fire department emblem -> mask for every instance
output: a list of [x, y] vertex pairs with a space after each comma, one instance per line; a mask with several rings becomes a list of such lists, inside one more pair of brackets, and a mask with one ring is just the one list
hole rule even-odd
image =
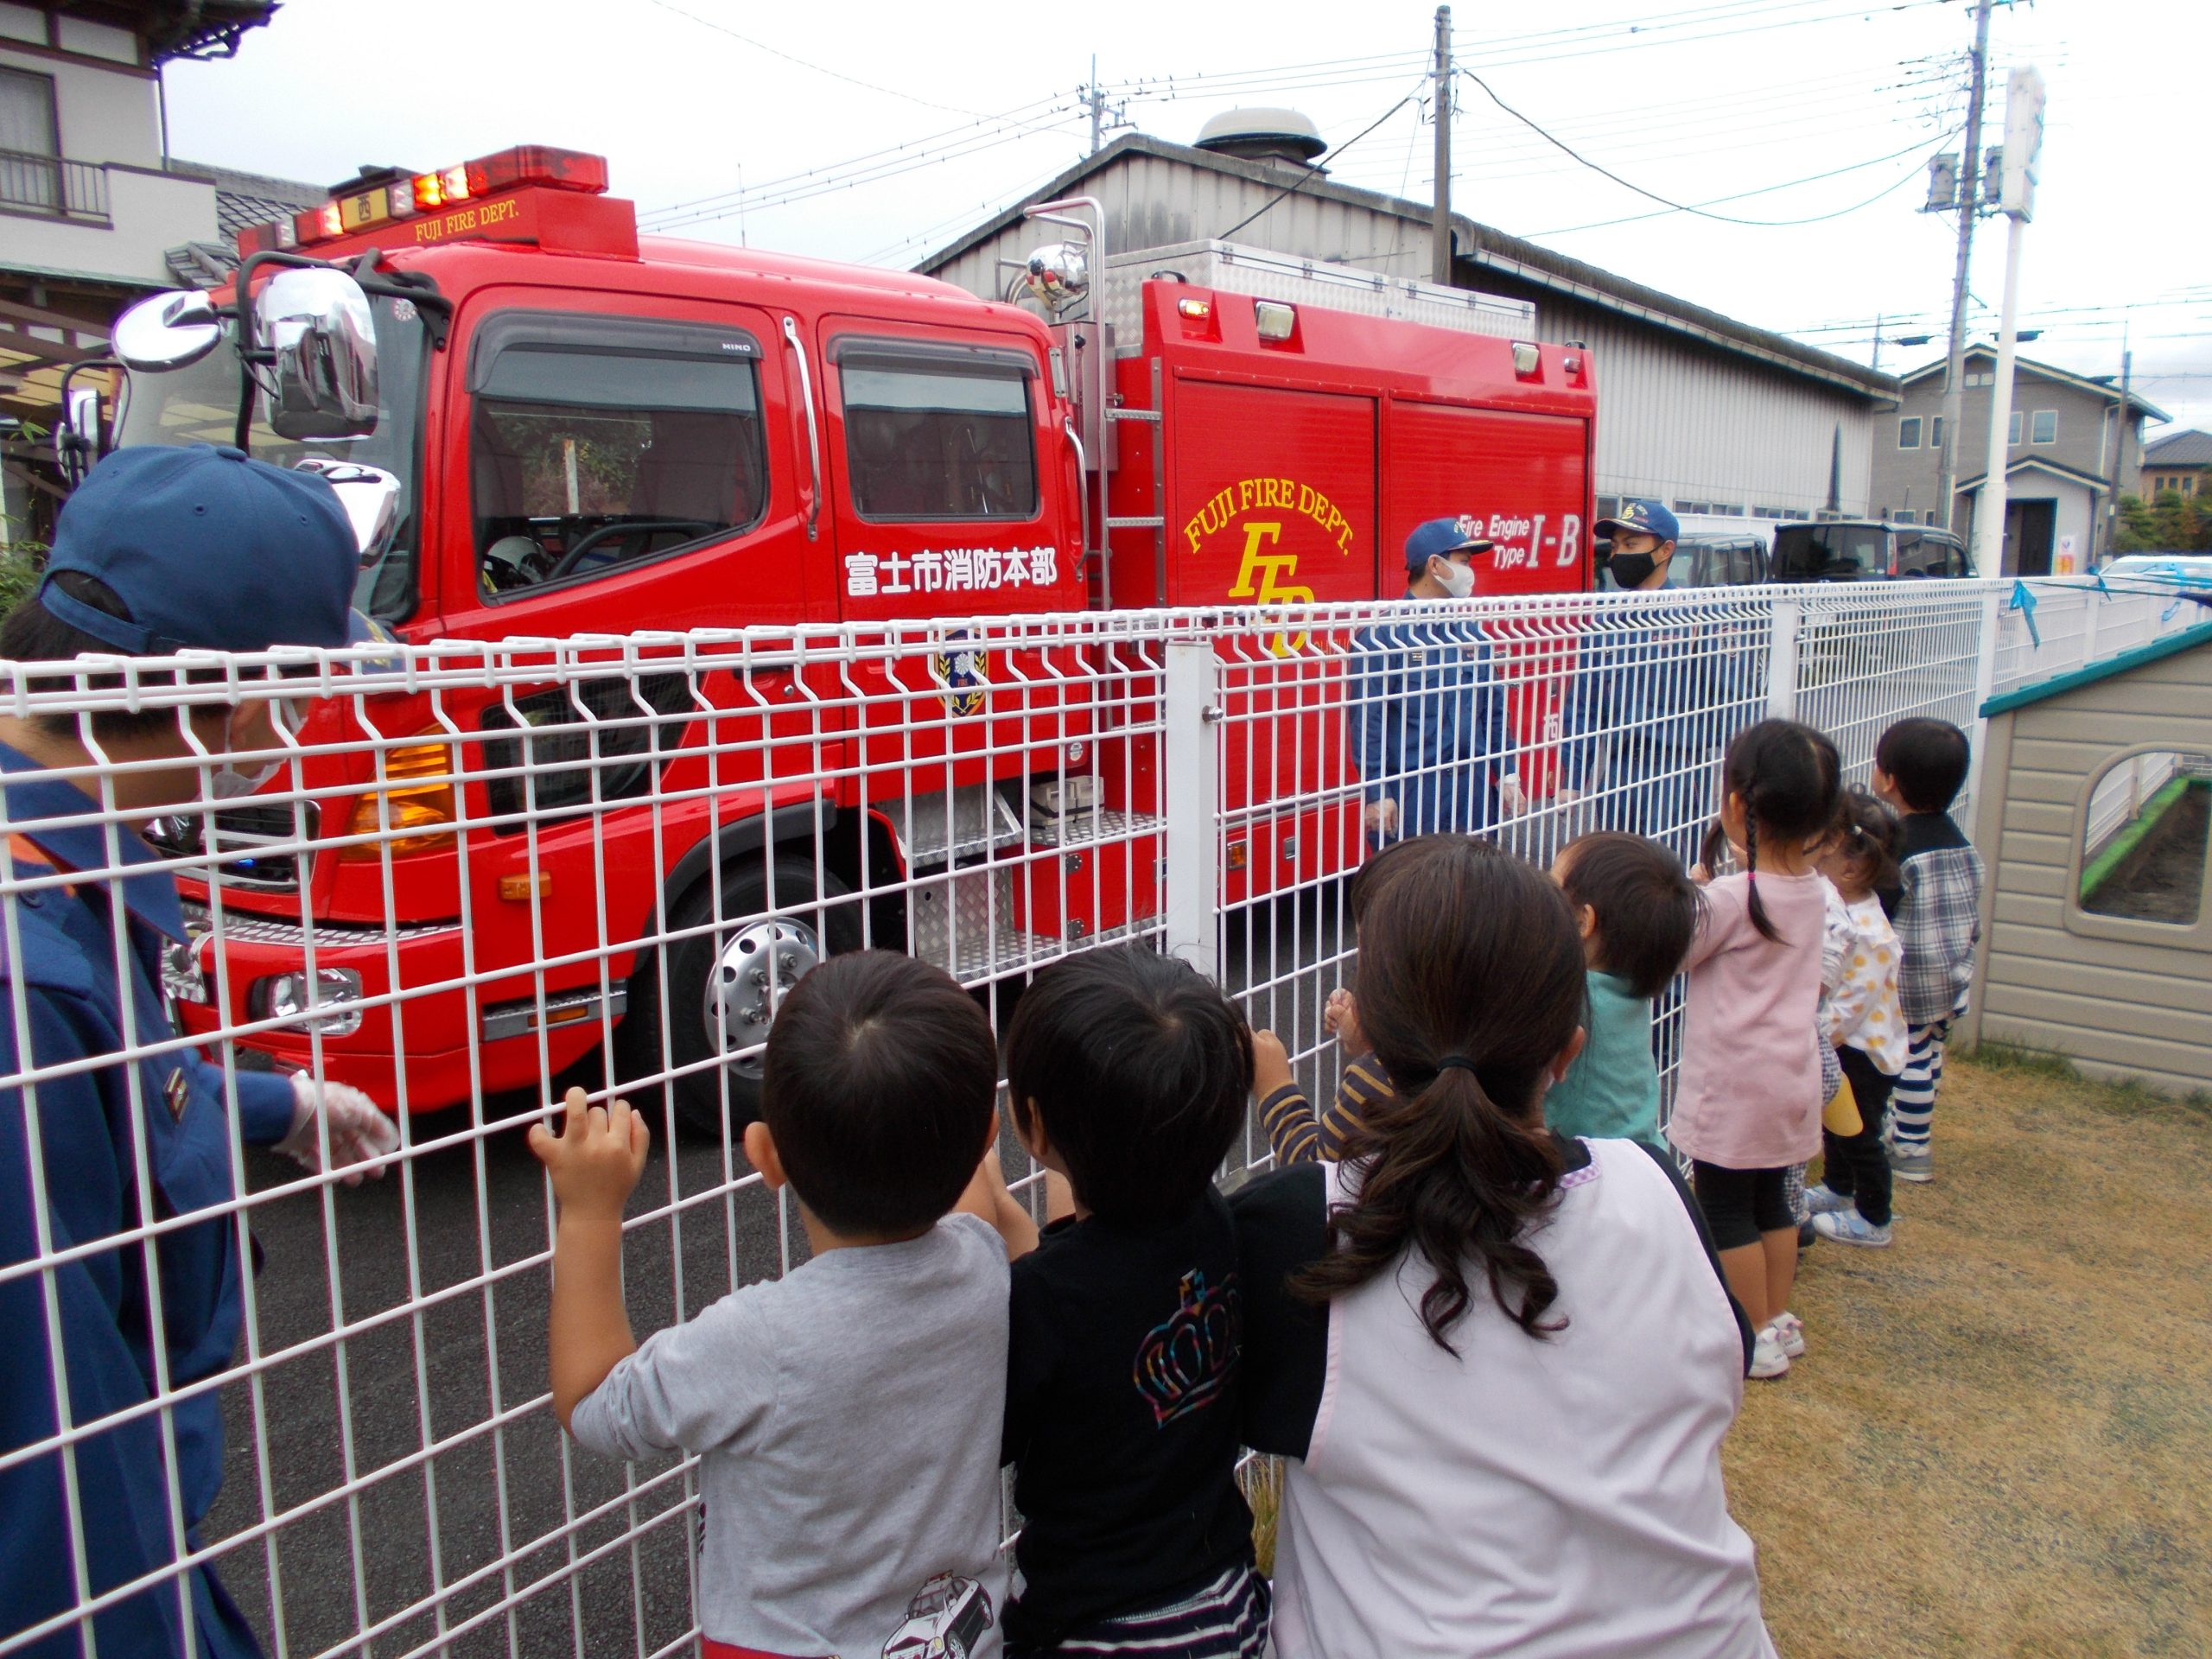
[[931, 673], [944, 690], [944, 700], [949, 715], [971, 716], [982, 712], [988, 683], [988, 658], [979, 639], [963, 628], [945, 635], [931, 658]]

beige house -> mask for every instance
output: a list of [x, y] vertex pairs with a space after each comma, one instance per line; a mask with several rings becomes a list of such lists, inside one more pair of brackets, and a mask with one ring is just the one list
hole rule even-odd
[[2212, 1089], [2212, 859], [2207, 833], [2212, 813], [2212, 620], [2107, 660], [1991, 698], [1974, 839], [1989, 864], [1974, 1004], [1957, 1036], [1967, 1047], [1986, 1039], [2065, 1055], [2092, 1076], [2131, 1077], [2176, 1093]]

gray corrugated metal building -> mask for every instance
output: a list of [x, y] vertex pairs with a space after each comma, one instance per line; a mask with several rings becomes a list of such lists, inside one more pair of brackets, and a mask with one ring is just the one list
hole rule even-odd
[[1967, 1047], [1990, 1039], [2066, 1055], [2091, 1075], [2136, 1077], [2178, 1093], [2212, 1087], [2212, 846], [2208, 848], [2207, 809], [2212, 806], [2212, 621], [1990, 700], [1974, 839], [1988, 862], [1975, 999], [1955, 1039]]
[[[1594, 478], [1600, 512], [1621, 494], [1659, 497], [1681, 511], [1806, 518], [1829, 507], [1852, 517], [1869, 512], [1873, 434], [1878, 413], [1895, 404], [1896, 379], [1460, 218], [1453, 218], [1454, 284], [1534, 302], [1541, 339], [1586, 341], [1598, 366], [1600, 404]], [[988, 297], [1005, 297], [1008, 273], [998, 262], [1018, 259], [1058, 234], [1022, 219], [1023, 206], [1070, 195], [1091, 194], [1104, 207], [1109, 256], [1219, 237], [1302, 258], [1402, 277], [1427, 278], [1430, 271], [1429, 207], [1340, 184], [1282, 160], [1255, 161], [1129, 134], [1103, 149], [1017, 205], [925, 259], [917, 268]]]

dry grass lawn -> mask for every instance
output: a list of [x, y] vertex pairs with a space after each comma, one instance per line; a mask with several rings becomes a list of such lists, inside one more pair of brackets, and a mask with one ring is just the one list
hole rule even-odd
[[1784, 1659], [1901, 1659], [1904, 1656], [2212, 1656], [2212, 1111], [1995, 1058], [1949, 1068], [1937, 1117], [1936, 1185], [1899, 1187], [1897, 1243], [1887, 1251], [1853, 1251], [1825, 1242], [1806, 1256], [1794, 1307], [1806, 1323], [1808, 1355], [1783, 1380], [1754, 1383], [1725, 1458], [1733, 1510], [1758, 1543], [1768, 1621]]

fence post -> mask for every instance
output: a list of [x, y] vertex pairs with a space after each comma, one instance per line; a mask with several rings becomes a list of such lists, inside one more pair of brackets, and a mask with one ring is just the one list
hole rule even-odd
[[1768, 717], [1790, 719], [1796, 716], [1798, 685], [1798, 647], [1802, 607], [1794, 600], [1777, 600], [1772, 604], [1769, 651]]
[[2093, 587], [2083, 590], [2084, 609], [2082, 665], [2086, 666], [2096, 660], [2098, 652], [2098, 637], [2102, 594]]
[[1964, 796], [1970, 810], [1977, 810], [1988, 721], [1981, 711], [1993, 692], [2005, 599], [2002, 585], [1993, 585], [1983, 597], [1976, 663], [1969, 768]]
[[1166, 643], [1164, 690], [1165, 900], [1163, 921], [1166, 952], [1187, 963], [1210, 978], [1218, 978], [1219, 849], [1217, 813], [1219, 798], [1219, 663], [1212, 640], [1202, 639]]

